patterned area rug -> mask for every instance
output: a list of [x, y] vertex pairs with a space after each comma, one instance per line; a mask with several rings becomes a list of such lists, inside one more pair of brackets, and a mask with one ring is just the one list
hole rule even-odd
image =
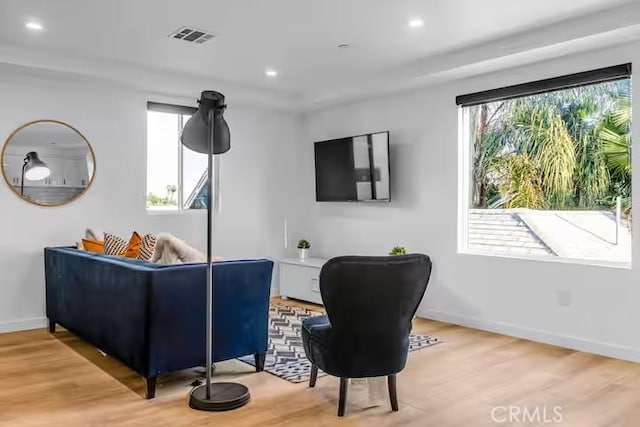
[[[291, 382], [298, 383], [308, 381], [310, 375], [311, 365], [304, 352], [301, 335], [301, 323], [306, 318], [322, 314], [321, 312], [309, 310], [301, 307], [289, 306], [281, 304], [270, 304], [269, 320], [270, 324], [268, 350], [265, 363], [265, 371]], [[425, 335], [412, 335], [410, 337], [409, 351], [425, 348], [439, 343], [438, 339]], [[255, 361], [252, 355], [238, 359], [253, 366]], [[327, 374], [318, 371], [318, 378]]]

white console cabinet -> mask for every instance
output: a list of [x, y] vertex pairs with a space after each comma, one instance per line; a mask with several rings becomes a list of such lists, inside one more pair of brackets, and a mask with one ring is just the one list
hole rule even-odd
[[317, 304], [322, 304], [319, 286], [319, 278], [320, 270], [327, 260], [318, 258], [310, 258], [303, 260], [295, 258], [280, 259], [279, 266], [280, 296], [297, 299], [310, 302]]

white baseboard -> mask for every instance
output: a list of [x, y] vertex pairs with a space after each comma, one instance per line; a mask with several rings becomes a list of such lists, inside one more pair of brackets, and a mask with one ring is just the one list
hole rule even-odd
[[0, 321], [0, 333], [13, 332], [20, 331], [43, 328], [47, 326], [47, 319], [43, 317], [37, 317], [35, 318], [29, 318], [7, 321]]
[[435, 310], [426, 309], [418, 312], [419, 317], [425, 318], [501, 334], [571, 349], [615, 358], [635, 362], [640, 362], [640, 349], [603, 342], [598, 342], [568, 335], [554, 333], [546, 331], [518, 326], [513, 324], [472, 317], [458, 315]]
[[[640, 349], [610, 343], [598, 342], [568, 335], [558, 334], [536, 329], [522, 327], [517, 325], [478, 318], [465, 316], [427, 309], [418, 311], [419, 317], [445, 322], [529, 340], [600, 355], [636, 362], [640, 362]], [[47, 327], [47, 319], [43, 317], [36, 317], [7, 321], [0, 321], [0, 333], [13, 332]]]

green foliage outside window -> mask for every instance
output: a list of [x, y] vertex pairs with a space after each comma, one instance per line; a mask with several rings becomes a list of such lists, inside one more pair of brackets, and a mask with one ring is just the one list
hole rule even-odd
[[631, 108], [630, 79], [617, 81], [480, 105], [469, 109], [473, 151], [472, 160], [473, 187], [471, 204], [473, 208], [519, 208], [565, 210], [579, 209], [588, 210], [615, 210], [616, 198], [621, 196], [624, 213], [631, 216]]

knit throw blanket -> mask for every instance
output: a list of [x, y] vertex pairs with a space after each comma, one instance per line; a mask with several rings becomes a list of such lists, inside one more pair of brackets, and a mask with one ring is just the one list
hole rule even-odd
[[206, 256], [198, 250], [190, 246], [182, 240], [168, 233], [159, 233], [157, 236], [156, 247], [151, 262], [161, 264], [170, 264], [197, 263], [206, 262]]

